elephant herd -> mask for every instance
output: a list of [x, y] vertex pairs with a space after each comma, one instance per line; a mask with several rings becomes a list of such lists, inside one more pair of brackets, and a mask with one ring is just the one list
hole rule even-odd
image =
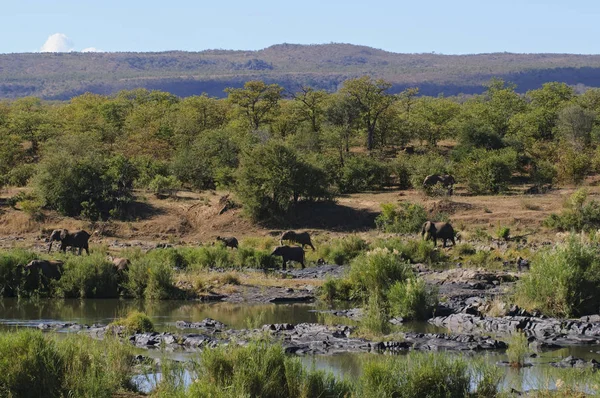
[[[282, 268], [286, 269], [288, 261], [298, 262], [305, 269], [305, 255], [304, 248], [307, 246], [315, 250], [308, 232], [285, 231], [280, 238], [280, 245], [274, 248], [270, 255], [282, 257]], [[73, 250], [77, 250], [80, 256], [84, 249], [89, 256], [89, 239], [91, 235], [85, 231], [77, 231], [72, 233], [65, 229], [57, 229], [50, 234], [48, 252], [50, 252], [53, 242], [60, 242], [60, 251], [66, 252], [68, 246]], [[33, 280], [38, 280], [41, 276], [48, 280], [53, 279], [59, 279], [62, 273], [63, 261], [34, 260], [24, 267], [27, 275]], [[441, 238], [444, 248], [449, 240], [455, 245], [455, 233], [452, 225], [446, 222], [435, 222], [427, 221], [422, 225], [421, 232], [422, 238], [432, 240], [437, 246], [437, 240]], [[123, 272], [127, 270], [129, 265], [129, 260], [122, 258], [111, 258], [117, 272]], [[217, 236], [216, 240], [223, 243], [225, 247], [238, 249], [238, 240], [234, 237], [225, 237]], [[284, 241], [297, 244], [298, 246], [284, 245]]]

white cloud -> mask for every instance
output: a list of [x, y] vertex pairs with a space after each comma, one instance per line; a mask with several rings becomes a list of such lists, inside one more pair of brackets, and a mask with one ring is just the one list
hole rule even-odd
[[68, 36], [62, 33], [56, 33], [51, 35], [50, 35], [46, 41], [43, 45], [40, 50], [42, 52], [68, 52], [73, 51], [73, 45], [72, 41], [68, 37]]
[[84, 53], [89, 52], [104, 52], [103, 50], [95, 48], [96, 47], [87, 47], [80, 51]]

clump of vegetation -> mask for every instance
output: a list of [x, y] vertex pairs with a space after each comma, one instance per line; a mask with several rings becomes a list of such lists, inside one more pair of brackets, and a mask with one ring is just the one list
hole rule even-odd
[[39, 397], [86, 396], [104, 398], [111, 398], [116, 392], [127, 390], [132, 372], [133, 347], [108, 338], [103, 341], [96, 341], [86, 336], [72, 335], [57, 339], [37, 331], [19, 330], [20, 331], [0, 333], [0, 357], [7, 360], [0, 360], [0, 396], [30, 398]]
[[342, 193], [352, 193], [380, 189], [389, 184], [389, 169], [385, 163], [368, 156], [350, 156], [345, 159], [343, 167], [341, 167], [338, 183], [339, 188]]
[[496, 234], [499, 240], [500, 239], [506, 241], [508, 241], [510, 237], [510, 228], [506, 226], [499, 226], [496, 231]]
[[273, 398], [284, 396], [294, 398], [323, 396], [324, 397], [338, 397], [351, 396], [352, 388], [350, 383], [336, 379], [333, 375], [322, 371], [305, 369], [298, 358], [292, 358], [285, 355], [282, 346], [256, 342], [244, 347], [234, 345], [203, 350], [195, 374], [197, 381], [191, 385], [185, 396], [203, 396], [222, 397], [247, 396]]
[[569, 199], [565, 203], [563, 211], [559, 214], [551, 214], [544, 222], [545, 226], [562, 231], [589, 231], [600, 227], [600, 203], [594, 200], [588, 200], [588, 191], [585, 189], [579, 189], [573, 193]]
[[530, 352], [528, 338], [522, 333], [515, 333], [511, 338], [508, 345], [507, 354], [509, 363], [511, 367], [520, 368], [524, 366], [526, 357]]
[[172, 197], [181, 187], [181, 182], [174, 176], [167, 176], [157, 175], [149, 182], [148, 187], [156, 196], [160, 198], [165, 197]]
[[363, 372], [357, 382], [356, 395], [364, 398], [389, 397], [415, 398], [420, 397], [467, 397], [471, 395], [471, 391], [475, 390], [483, 396], [492, 397], [496, 395], [502, 378], [497, 370], [492, 367], [481, 367], [479, 374], [470, 372], [466, 361], [461, 358], [438, 353], [434, 354], [410, 353], [407, 357], [399, 358], [386, 356], [368, 360], [363, 366]]
[[117, 272], [113, 264], [107, 260], [104, 254], [95, 252], [88, 256], [67, 256], [63, 268], [63, 273], [60, 279], [56, 283], [57, 294], [62, 297], [79, 298], [101, 298], [118, 297], [118, 279]]
[[473, 255], [477, 252], [476, 251], [475, 247], [469, 243], [459, 243], [454, 249], [455, 253], [460, 256], [468, 256]]
[[425, 221], [427, 221], [427, 213], [424, 207], [418, 204], [407, 202], [403, 202], [398, 205], [387, 203], [389, 204], [381, 204], [382, 211], [375, 221], [377, 227], [384, 232], [395, 233], [415, 233], [419, 231]]
[[368, 243], [360, 237], [353, 235], [351, 235], [346, 237], [332, 241], [327, 244], [319, 245], [318, 251], [318, 255], [329, 263], [333, 263], [339, 265], [347, 265], [351, 260], [369, 249]]
[[403, 282], [397, 282], [392, 285], [388, 294], [388, 299], [390, 307], [390, 312], [392, 316], [399, 316], [405, 319], [414, 320], [425, 320], [430, 318], [438, 304], [438, 295], [437, 290], [433, 288], [429, 288], [423, 280], [419, 278], [410, 278]]
[[467, 156], [458, 163], [458, 172], [461, 182], [465, 183], [469, 192], [473, 194], [497, 194], [506, 191], [513, 174], [516, 170], [517, 166], [517, 153], [512, 149], [491, 150], [480, 149], [469, 152]]
[[597, 304], [600, 299], [600, 253], [595, 246], [587, 244], [575, 237], [571, 237], [566, 243], [538, 253], [531, 263], [530, 272], [523, 276], [518, 282], [516, 293], [516, 301], [522, 307], [532, 310], [536, 309], [550, 316], [567, 317], [580, 316], [597, 313], [598, 309]]
[[145, 314], [141, 312], [137, 311], [133, 311], [128, 313], [126, 317], [117, 319], [109, 325], [116, 326], [123, 326], [125, 334], [131, 335], [137, 333], [150, 332], [154, 331], [154, 326], [150, 318]]
[[402, 258], [409, 261], [411, 263], [425, 263], [431, 265], [437, 264], [446, 261], [446, 255], [441, 251], [436, 250], [431, 241], [427, 241], [420, 239], [414, 240], [406, 240], [399, 238], [389, 238], [391, 239], [382, 240], [375, 242], [374, 247], [387, 248], [387, 249], [399, 253]]

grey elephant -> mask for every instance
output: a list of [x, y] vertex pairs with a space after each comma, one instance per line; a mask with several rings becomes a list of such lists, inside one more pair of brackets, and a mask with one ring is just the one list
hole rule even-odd
[[435, 247], [437, 244], [437, 239], [442, 239], [444, 249], [446, 246], [446, 241], [448, 240], [452, 241], [453, 245], [456, 245], [455, 238], [455, 233], [453, 228], [450, 223], [446, 222], [434, 222], [428, 221], [423, 224], [421, 231], [421, 236], [427, 239], [432, 239]]
[[46, 286], [50, 280], [57, 280], [61, 278], [63, 269], [63, 261], [41, 260], [34, 260], [23, 267], [24, 275], [27, 289], [32, 290], [37, 288]]
[[431, 188], [432, 187], [439, 183], [448, 190], [448, 194], [453, 194], [453, 187], [456, 182], [452, 175], [442, 175], [434, 174], [432, 175], [428, 175], [424, 180], [423, 185], [425, 189]]
[[282, 268], [286, 270], [286, 265], [288, 261], [294, 261], [300, 263], [303, 269], [305, 268], [304, 259], [304, 251], [302, 247], [294, 246], [277, 246], [270, 255], [275, 256], [281, 256], [283, 260]]
[[224, 243], [225, 247], [238, 248], [238, 240], [234, 237], [223, 237], [217, 236], [215, 240], [220, 241]]
[[303, 248], [306, 246], [310, 246], [314, 252], [315, 248], [312, 243], [310, 236], [308, 232], [304, 232], [298, 233], [294, 231], [285, 231], [280, 238], [280, 245], [283, 245], [283, 241], [287, 240], [288, 241], [300, 244]]
[[82, 230], [71, 233], [65, 229], [58, 229], [54, 230], [50, 236], [50, 242], [48, 250], [48, 254], [51, 250], [53, 241], [57, 241], [61, 242], [60, 250], [66, 253], [66, 248], [70, 247], [73, 249], [78, 248], [78, 254], [81, 255], [82, 253], [83, 248], [89, 256], [89, 249], [88, 242], [91, 235], [87, 232]]
[[115, 269], [118, 273], [122, 273], [128, 271], [130, 263], [132, 262], [128, 259], [124, 258], [120, 258], [116, 257], [118, 258], [114, 258], [110, 261], [113, 263]]

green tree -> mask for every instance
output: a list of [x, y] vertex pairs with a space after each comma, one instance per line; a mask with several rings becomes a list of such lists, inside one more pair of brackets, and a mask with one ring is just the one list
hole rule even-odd
[[435, 146], [440, 139], [454, 135], [453, 134], [455, 126], [453, 122], [460, 110], [460, 106], [452, 100], [441, 97], [437, 98], [429, 97], [422, 97], [417, 100], [413, 107], [411, 119], [411, 126], [414, 130], [417, 137], [431, 146]]
[[47, 109], [42, 104], [40, 99], [32, 97], [27, 97], [16, 100], [12, 103], [8, 123], [10, 132], [20, 137], [31, 144], [31, 153], [35, 155], [38, 151], [40, 141], [47, 139], [49, 130]]
[[245, 83], [243, 88], [228, 88], [224, 91], [228, 94], [228, 100], [239, 107], [251, 130], [258, 131], [262, 124], [271, 120], [275, 111], [278, 109], [280, 100], [282, 95], [283, 88], [276, 84], [272, 84], [268, 85], [261, 81], [249, 81]]
[[247, 213], [255, 220], [277, 217], [286, 213], [303, 197], [309, 199], [320, 199], [328, 196], [325, 175], [321, 170], [301, 160], [293, 150], [278, 142], [272, 141], [263, 145], [259, 145], [242, 157], [238, 175], [236, 190]]
[[312, 88], [302, 85], [301, 90], [294, 94], [294, 99], [299, 105], [298, 107], [300, 116], [303, 121], [309, 121], [312, 132], [316, 133], [320, 131], [322, 122], [325, 112], [325, 107], [328, 94], [322, 90], [315, 90]]
[[381, 79], [375, 80], [367, 76], [359, 78], [346, 80], [340, 90], [341, 94], [349, 98], [351, 104], [359, 111], [362, 120], [363, 126], [367, 134], [367, 151], [374, 149], [376, 129], [379, 118], [398, 98], [386, 92], [392, 87], [391, 83], [385, 81]]
[[585, 109], [579, 105], [575, 104], [568, 105], [559, 111], [557, 125], [558, 130], [561, 138], [567, 142], [577, 150], [581, 151], [585, 149], [590, 145], [592, 136], [591, 135], [596, 116], [592, 111]]

